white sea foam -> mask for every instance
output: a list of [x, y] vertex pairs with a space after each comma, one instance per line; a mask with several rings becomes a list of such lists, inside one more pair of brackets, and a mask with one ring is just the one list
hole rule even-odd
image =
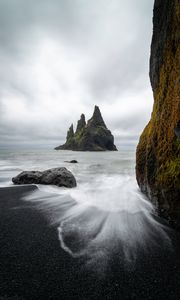
[[[37, 202], [39, 199], [39, 208], [45, 210], [52, 223], [58, 224], [58, 233], [61, 247], [74, 258], [86, 258], [86, 266], [90, 267], [96, 264], [96, 271], [98, 271], [97, 264], [100, 266], [100, 272], [107, 267], [109, 259], [117, 252], [126, 263], [134, 263], [139, 249], [147, 251], [153, 247], [165, 246], [170, 249], [171, 245], [167, 228], [154, 218], [154, 209], [152, 205], [139, 191], [134, 177], [129, 175], [113, 176], [104, 175], [96, 177], [89, 183], [83, 183], [74, 189], [60, 189], [56, 187], [43, 186], [39, 186], [40, 191], [36, 192], [32, 195], [29, 195], [28, 200]], [[50, 193], [45, 197], [41, 194], [42, 191]]]
[[[0, 174], [1, 184], [6, 183], [10, 184], [11, 177], [15, 176], [15, 169], [18, 165], [19, 170], [30, 170], [34, 169], [39, 170], [60, 166], [64, 166], [71, 170], [77, 179], [77, 187], [72, 189], [60, 188], [53, 186], [48, 186], [38, 185], [38, 190], [26, 196], [25, 201], [31, 201], [48, 217], [51, 224], [56, 224], [58, 231], [58, 235], [61, 247], [74, 258], [83, 258], [86, 262], [86, 266], [90, 267], [96, 265], [96, 270], [104, 271], [108, 265], [108, 261], [115, 255], [119, 255], [124, 262], [129, 263], [135, 262], [138, 251], [152, 251], [152, 248], [161, 247], [171, 248], [171, 243], [168, 234], [168, 229], [158, 219], [154, 217], [154, 208], [150, 202], [139, 191], [136, 183], [134, 171], [134, 154], [125, 152], [113, 152], [97, 153], [62, 151], [58, 152], [54, 151], [50, 151], [46, 153], [29, 152], [23, 153], [13, 153], [7, 154], [7, 170], [6, 167], [6, 162], [1, 164], [0, 169]], [[69, 164], [63, 161], [77, 159], [79, 164]], [[3, 157], [6, 158], [5, 153]]]

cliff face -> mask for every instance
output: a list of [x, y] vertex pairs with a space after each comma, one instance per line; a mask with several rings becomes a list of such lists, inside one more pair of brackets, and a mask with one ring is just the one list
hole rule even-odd
[[82, 114], [80, 119], [77, 123], [77, 128], [75, 134], [73, 128], [73, 124], [69, 129], [67, 134], [66, 143], [63, 145], [59, 146], [54, 149], [59, 150], [64, 150], [87, 151], [116, 151], [117, 149], [115, 145], [114, 144], [114, 138], [110, 131], [111, 130], [108, 130], [103, 119], [100, 111], [98, 106], [95, 106], [94, 112], [92, 118], [86, 123], [84, 114]]
[[141, 189], [158, 207], [161, 213], [175, 222], [180, 225], [180, 0], [155, 0], [153, 22], [153, 34], [151, 47], [150, 68], [150, 77], [154, 98], [154, 104], [151, 119], [141, 135], [139, 143], [137, 147], [136, 160], [136, 173], [137, 181]]

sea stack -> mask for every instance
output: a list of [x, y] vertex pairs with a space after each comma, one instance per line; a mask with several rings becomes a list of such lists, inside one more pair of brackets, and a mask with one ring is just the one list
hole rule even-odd
[[86, 122], [84, 113], [81, 115], [80, 119], [77, 123], [77, 128], [74, 134], [73, 125], [69, 128], [65, 144], [62, 145], [55, 148], [57, 150], [63, 150], [86, 151], [116, 151], [117, 149], [114, 143], [114, 138], [110, 131], [107, 127], [102, 117], [99, 107], [95, 106], [93, 115], [90, 120]]
[[171, 220], [179, 227], [180, 225], [180, 0], [155, 0], [153, 22], [153, 34], [151, 47], [150, 68], [150, 77], [154, 98], [154, 104], [151, 119], [142, 134], [137, 148], [136, 161], [136, 171], [137, 181], [140, 187], [141, 191], [145, 193], [158, 207], [161, 214]]

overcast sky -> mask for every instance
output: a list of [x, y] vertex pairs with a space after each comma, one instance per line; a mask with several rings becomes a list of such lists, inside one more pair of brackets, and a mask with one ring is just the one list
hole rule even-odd
[[0, 0], [0, 117], [0, 146], [7, 146], [32, 144], [53, 147], [64, 141], [67, 130], [71, 123], [75, 124], [81, 113], [85, 113], [87, 119], [91, 117], [95, 103], [99, 106], [106, 124], [115, 136], [115, 144], [120, 145], [135, 145], [142, 130], [150, 118], [153, 100], [149, 79], [149, 60], [152, 31], [152, 22], [153, 0], [33, 0], [29, 1], [23, 0]]

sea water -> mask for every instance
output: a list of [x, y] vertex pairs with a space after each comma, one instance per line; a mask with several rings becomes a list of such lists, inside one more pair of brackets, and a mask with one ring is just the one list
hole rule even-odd
[[[37, 170], [41, 171], [49, 168], [60, 167], [65, 167], [73, 173], [77, 181], [77, 187], [71, 189], [53, 186], [38, 185], [38, 190], [25, 196], [23, 200], [35, 203], [40, 210], [46, 215], [50, 223], [57, 226], [57, 235], [60, 246], [70, 255], [75, 258], [84, 258], [87, 267], [93, 269], [96, 264], [96, 272], [104, 273], [112, 256], [118, 252], [125, 264], [133, 264], [136, 260], [138, 249], [145, 251], [151, 251], [150, 248], [155, 247], [162, 247], [171, 248], [171, 243], [166, 226], [160, 222], [156, 215], [154, 207], [140, 191], [137, 185], [135, 177], [135, 151], [101, 152], [83, 152], [44, 150], [38, 150], [23, 150], [19, 151], [11, 150], [1, 150], [0, 155], [0, 187], [13, 186], [11, 179], [23, 170]], [[74, 164], [66, 162], [76, 159], [78, 163]]]

